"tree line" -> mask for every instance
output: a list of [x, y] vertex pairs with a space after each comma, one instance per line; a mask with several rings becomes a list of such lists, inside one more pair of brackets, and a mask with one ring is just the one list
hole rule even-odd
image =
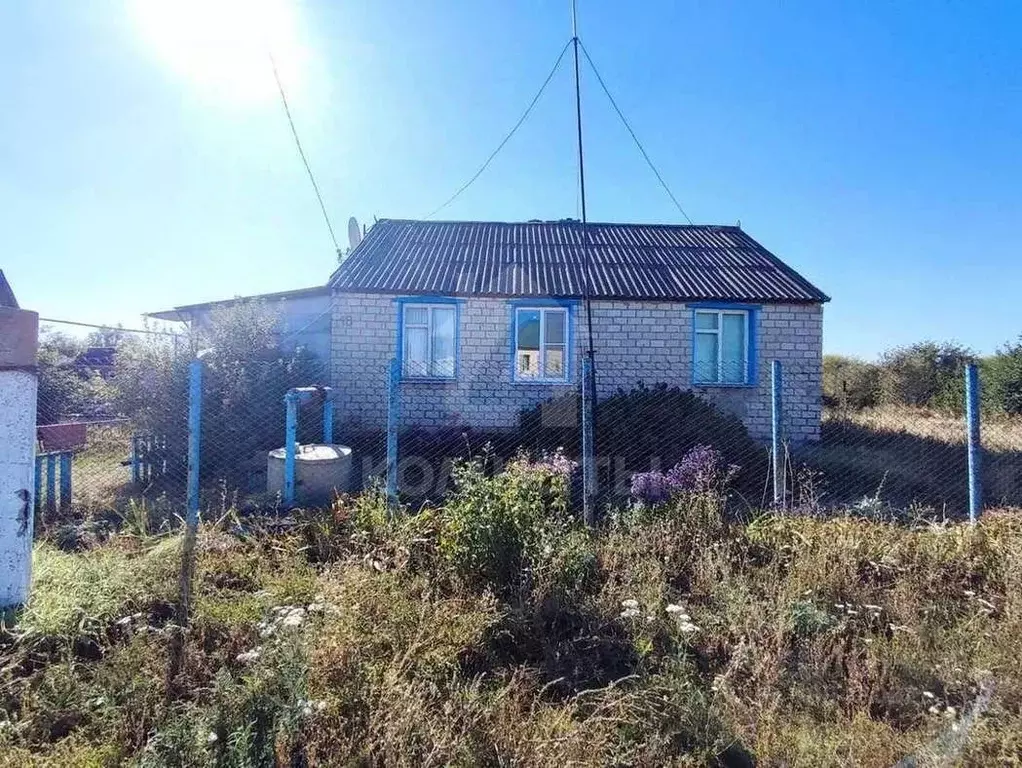
[[964, 409], [965, 388], [964, 373], [966, 365], [974, 362], [980, 366], [982, 408], [987, 411], [1013, 415], [1022, 414], [1022, 336], [1017, 341], [1006, 343], [993, 355], [981, 356], [965, 346], [952, 342], [924, 341], [887, 350], [875, 362], [842, 355], [825, 355], [823, 361], [823, 389], [825, 406], [856, 410], [883, 405], [896, 405], [927, 408], [958, 413]]

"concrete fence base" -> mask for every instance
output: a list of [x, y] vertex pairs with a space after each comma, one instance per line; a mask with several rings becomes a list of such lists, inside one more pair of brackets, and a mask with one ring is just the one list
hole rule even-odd
[[38, 344], [38, 315], [24, 310], [0, 307], [0, 610], [5, 611], [25, 603], [29, 594], [33, 529], [37, 386], [36, 363]]

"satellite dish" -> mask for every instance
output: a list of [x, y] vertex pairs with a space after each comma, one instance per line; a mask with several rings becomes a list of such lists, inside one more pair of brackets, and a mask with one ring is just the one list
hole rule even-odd
[[353, 216], [349, 218], [348, 225], [348, 231], [350, 248], [353, 250], [359, 245], [362, 235], [356, 218]]

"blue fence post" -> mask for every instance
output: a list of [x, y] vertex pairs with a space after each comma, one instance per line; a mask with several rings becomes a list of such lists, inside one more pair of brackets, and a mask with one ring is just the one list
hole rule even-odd
[[72, 455], [70, 451], [60, 452], [59, 460], [60, 462], [60, 508], [61, 512], [66, 512], [70, 510], [72, 497]]
[[56, 454], [49, 452], [46, 456], [46, 471], [47, 475], [46, 482], [47, 495], [46, 502], [46, 508], [47, 512], [52, 513], [56, 511]]
[[42, 508], [42, 497], [41, 493], [42, 489], [43, 459], [43, 455], [37, 454], [35, 458], [34, 489], [34, 509], [39, 512]]
[[399, 359], [393, 358], [390, 363], [388, 383], [387, 432], [386, 444], [387, 456], [387, 466], [386, 489], [388, 501], [392, 508], [396, 506], [398, 489], [397, 477], [398, 471], [398, 426], [400, 411], [400, 387], [401, 369]]
[[200, 464], [201, 403], [202, 399], [202, 362], [197, 359], [190, 362], [189, 375], [188, 442], [186, 520], [187, 525], [193, 532], [198, 525]]
[[773, 482], [773, 503], [776, 508], [783, 508], [785, 500], [785, 489], [783, 443], [784, 438], [782, 389], [783, 373], [781, 361], [775, 360], [771, 364], [771, 411], [772, 415], [771, 434], [771, 451]]
[[977, 364], [967, 364], [965, 372], [966, 400], [966, 414], [968, 437], [968, 474], [969, 518], [971, 523], [975, 523], [982, 513], [982, 458], [980, 396], [980, 385]]
[[323, 403], [323, 440], [325, 444], [333, 444], [333, 400], [328, 396]]
[[283, 493], [283, 503], [287, 506], [294, 504], [295, 492], [295, 482], [297, 430], [297, 416], [298, 402], [296, 394], [290, 391], [284, 397], [286, 411], [285, 428], [285, 455]]
[[594, 411], [594, 399], [595, 391], [593, 377], [593, 361], [590, 354], [586, 354], [582, 361], [582, 442], [583, 486], [583, 515], [585, 524], [592, 528], [596, 522], [596, 512], [595, 508], [596, 486]]

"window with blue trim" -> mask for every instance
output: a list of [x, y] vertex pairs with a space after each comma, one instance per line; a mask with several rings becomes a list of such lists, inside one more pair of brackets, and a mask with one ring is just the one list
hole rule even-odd
[[454, 379], [456, 373], [456, 306], [449, 304], [403, 303], [402, 308], [402, 376], [408, 378]]
[[696, 309], [693, 314], [694, 326], [694, 363], [693, 379], [696, 384], [750, 384], [750, 311], [742, 309]]
[[516, 307], [514, 314], [514, 353], [515, 379], [521, 381], [566, 381], [569, 377], [568, 355], [569, 313], [566, 307]]

